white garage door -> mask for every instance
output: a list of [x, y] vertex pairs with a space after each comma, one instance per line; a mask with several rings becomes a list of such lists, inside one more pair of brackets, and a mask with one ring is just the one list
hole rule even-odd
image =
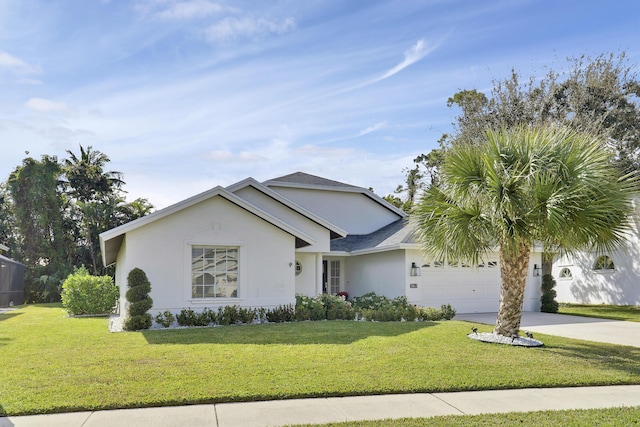
[[451, 268], [427, 266], [421, 267], [421, 276], [411, 278], [412, 282], [416, 279], [422, 300], [419, 304], [424, 306], [439, 307], [444, 304], [450, 304], [459, 313], [470, 313], [497, 312], [499, 304], [500, 282], [500, 271], [497, 266], [476, 268], [466, 267]]

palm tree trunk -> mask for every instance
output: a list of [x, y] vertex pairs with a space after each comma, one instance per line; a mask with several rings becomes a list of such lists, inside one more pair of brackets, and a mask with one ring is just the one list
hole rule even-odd
[[527, 273], [528, 269], [530, 252], [530, 244], [527, 242], [518, 242], [516, 253], [511, 253], [502, 246], [500, 250], [501, 288], [499, 310], [494, 331], [494, 333], [509, 337], [518, 333], [520, 327]]

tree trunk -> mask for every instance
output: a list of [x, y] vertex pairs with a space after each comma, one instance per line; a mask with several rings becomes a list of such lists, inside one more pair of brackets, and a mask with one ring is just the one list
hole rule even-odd
[[530, 244], [527, 242], [518, 242], [517, 247], [517, 253], [510, 253], [501, 246], [500, 253], [501, 285], [500, 302], [494, 333], [509, 337], [518, 333], [520, 326], [526, 281], [529, 263], [530, 249]]
[[541, 264], [542, 276], [549, 274], [550, 275], [552, 274], [552, 270], [554, 254], [549, 252], [543, 252], [542, 255], [542, 260]]

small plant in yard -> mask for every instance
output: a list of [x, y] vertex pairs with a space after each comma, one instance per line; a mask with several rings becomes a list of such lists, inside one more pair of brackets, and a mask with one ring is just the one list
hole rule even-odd
[[276, 323], [291, 322], [295, 320], [295, 310], [293, 305], [290, 304], [286, 305], [281, 305], [266, 311], [266, 319], [271, 323]]
[[175, 317], [171, 311], [167, 310], [162, 313], [158, 313], [155, 318], [156, 323], [166, 328], [170, 327], [174, 322], [175, 321]]
[[454, 318], [456, 313], [456, 310], [449, 304], [445, 304], [447, 305], [441, 305], [442, 320], [450, 320]]
[[124, 324], [124, 329], [130, 331], [145, 329], [149, 329], [152, 323], [152, 318], [148, 311], [152, 308], [153, 301], [149, 295], [151, 289], [151, 285], [144, 271], [138, 268], [134, 268], [127, 276], [128, 289], [126, 295], [127, 301], [130, 303], [128, 309], [128, 316]]
[[196, 326], [197, 320], [196, 313], [191, 309], [182, 309], [180, 313], [179, 313], [176, 318], [179, 326]]
[[69, 275], [62, 285], [62, 302], [63, 306], [68, 313], [74, 315], [99, 314], [107, 314], [112, 312], [117, 302], [119, 295], [119, 290], [110, 276], [91, 276], [84, 266], [82, 266]]

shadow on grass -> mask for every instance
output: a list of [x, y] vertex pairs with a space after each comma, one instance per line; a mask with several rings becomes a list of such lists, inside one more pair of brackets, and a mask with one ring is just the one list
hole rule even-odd
[[299, 322], [275, 324], [244, 325], [141, 331], [148, 344], [252, 344], [256, 345], [285, 344], [297, 345], [324, 344], [349, 344], [372, 337], [391, 337], [413, 332], [425, 328], [438, 325], [433, 322], [367, 322], [345, 321], [318, 321], [314, 322]]
[[17, 313], [13, 312], [0, 312], [0, 322], [6, 320], [16, 317], [24, 313], [19, 312]]
[[560, 357], [568, 357], [583, 361], [587, 364], [626, 373], [637, 378], [633, 383], [637, 383], [640, 372], [640, 348], [627, 346], [620, 346], [611, 344], [584, 342], [576, 340], [567, 339], [568, 342], [562, 344], [546, 343], [553, 340], [545, 340], [545, 351], [557, 354]]

